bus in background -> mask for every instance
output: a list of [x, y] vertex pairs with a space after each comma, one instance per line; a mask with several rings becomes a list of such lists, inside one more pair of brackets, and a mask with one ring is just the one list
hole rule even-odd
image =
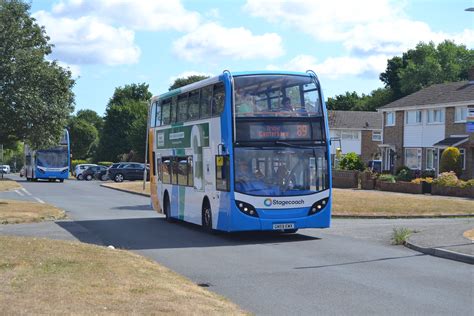
[[299, 73], [289, 72], [257, 72], [235, 73], [224, 71], [221, 75], [182, 87], [152, 98], [150, 103], [149, 118], [148, 144], [151, 175], [151, 201], [154, 209], [164, 214], [168, 220], [176, 219], [200, 225], [207, 230], [235, 231], [270, 230], [285, 232], [295, 232], [301, 228], [326, 228], [330, 226], [331, 208], [331, 180], [327, 115], [319, 80], [314, 72]]
[[58, 180], [61, 182], [68, 178], [70, 165], [70, 150], [69, 135], [67, 130], [65, 130], [58, 145], [48, 149], [32, 150], [29, 146], [25, 144], [25, 176], [28, 181], [35, 181], [39, 179], [46, 179], [49, 181], [54, 181]]

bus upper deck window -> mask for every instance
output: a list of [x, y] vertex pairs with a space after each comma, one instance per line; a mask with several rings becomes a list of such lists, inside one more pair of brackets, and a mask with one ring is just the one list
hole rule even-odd
[[208, 86], [201, 89], [201, 93], [200, 108], [201, 108], [200, 115], [201, 118], [206, 118], [210, 116], [211, 114], [211, 105], [213, 88], [212, 86]]
[[222, 84], [216, 84], [214, 87], [213, 101], [212, 103], [213, 107], [212, 111], [212, 115], [220, 115], [222, 112], [224, 108], [224, 97], [225, 99], [224, 85]]
[[161, 113], [162, 106], [161, 102], [157, 102], [156, 107], [156, 113], [155, 126], [161, 126], [161, 117], [162, 111]]
[[172, 124], [176, 122], [177, 103], [177, 98], [175, 97], [173, 97], [171, 102], [170, 119], [170, 123]]
[[171, 105], [170, 100], [164, 100], [162, 106], [162, 125], [165, 125], [170, 124], [170, 115], [171, 117], [170, 111], [170, 107]]
[[188, 111], [187, 109], [188, 105], [188, 101], [187, 94], [183, 94], [185, 95], [181, 95], [178, 97], [177, 106], [177, 121], [179, 122], [183, 122], [187, 120], [187, 115]]
[[193, 91], [189, 93], [188, 106], [188, 116], [189, 120], [194, 120], [199, 118], [199, 95], [200, 97], [199, 91]]

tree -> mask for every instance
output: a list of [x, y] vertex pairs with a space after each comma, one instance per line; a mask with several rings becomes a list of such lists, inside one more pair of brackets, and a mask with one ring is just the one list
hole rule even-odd
[[113, 95], [109, 101], [108, 106], [115, 105], [123, 105], [129, 100], [144, 101], [148, 101], [152, 96], [148, 89], [150, 85], [143, 83], [139, 84], [135, 84], [125, 85], [124, 87], [120, 87], [116, 88]]
[[357, 107], [361, 100], [361, 98], [355, 91], [351, 93], [350, 92], [346, 92], [343, 96], [343, 94], [335, 96], [335, 98], [328, 98], [327, 104], [327, 108], [330, 110], [338, 110], [347, 111], [352, 110]]
[[457, 176], [460, 176], [462, 171], [461, 160], [460, 158], [461, 156], [459, 149], [455, 147], [447, 147], [443, 152], [441, 156], [440, 165], [440, 171], [441, 173], [445, 172], [449, 172], [451, 171], [455, 172]]
[[100, 135], [99, 146], [96, 159], [108, 161], [116, 161], [119, 156], [130, 153], [132, 150], [137, 153], [144, 153], [146, 136], [147, 104], [149, 98], [151, 98], [151, 94], [148, 90], [148, 85], [144, 84], [138, 85], [134, 84], [116, 88], [114, 94], [109, 102], [104, 119], [104, 125]]
[[209, 76], [199, 75], [192, 75], [185, 78], [179, 78], [175, 80], [173, 84], [169, 87], [169, 91], [185, 86], [189, 84], [203, 80], [209, 78]]
[[73, 110], [74, 96], [72, 89], [74, 82], [69, 71], [62, 68], [55, 62], [46, 61], [44, 57], [51, 53], [52, 47], [43, 27], [39, 26], [29, 14], [30, 5], [19, 0], [0, 0], [0, 112], [5, 119], [0, 120], [0, 143], [7, 143], [12, 144], [18, 140], [25, 140], [34, 147], [47, 147], [58, 142], [66, 125], [68, 116]]
[[71, 149], [71, 153], [74, 159], [85, 159], [89, 157], [90, 152], [91, 148], [98, 138], [98, 132], [96, 128], [90, 123], [76, 116], [77, 117], [72, 117], [69, 121], [68, 127], [70, 138]]
[[97, 114], [98, 113], [94, 111], [89, 109], [85, 109], [83, 110], [79, 110], [76, 115], [77, 118], [85, 121], [91, 124], [99, 131], [102, 129], [103, 125], [103, 118]]
[[403, 53], [402, 57], [394, 57], [388, 61], [386, 71], [380, 75], [380, 80], [385, 83], [385, 86], [392, 90], [395, 100], [433, 84], [439, 83], [461, 81], [467, 79], [468, 70], [474, 66], [474, 50], [468, 49], [463, 45], [457, 45], [451, 41], [447, 40], [435, 46], [432, 42], [427, 44], [423, 43], [419, 43], [415, 48]]

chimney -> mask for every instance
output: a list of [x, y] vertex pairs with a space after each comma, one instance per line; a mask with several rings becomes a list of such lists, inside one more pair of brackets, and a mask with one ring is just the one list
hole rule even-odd
[[474, 66], [472, 66], [468, 71], [468, 80], [470, 84], [474, 84]]

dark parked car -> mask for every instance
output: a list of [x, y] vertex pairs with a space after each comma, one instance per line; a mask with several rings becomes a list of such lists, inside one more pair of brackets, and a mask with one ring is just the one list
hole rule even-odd
[[[142, 163], [138, 163], [130, 162], [128, 163], [118, 163], [113, 165], [108, 169], [107, 174], [108, 178], [113, 180], [116, 182], [121, 182], [124, 180], [142, 180], [144, 172], [145, 165]], [[149, 180], [149, 172], [147, 172], [147, 180]]]
[[82, 172], [83, 179], [84, 179], [88, 181], [93, 180], [91, 179], [95, 178], [95, 174], [102, 171], [106, 171], [108, 167], [104, 166], [93, 166], [88, 168]]

